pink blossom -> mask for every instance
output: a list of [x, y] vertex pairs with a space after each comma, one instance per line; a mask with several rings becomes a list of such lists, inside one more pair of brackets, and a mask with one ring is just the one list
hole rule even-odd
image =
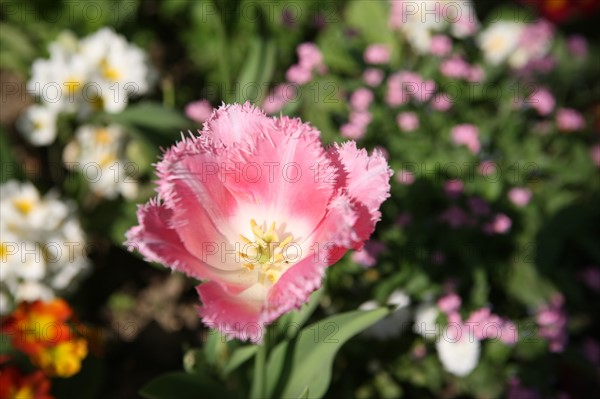
[[198, 123], [202, 123], [206, 121], [211, 115], [213, 111], [213, 108], [209, 101], [205, 100], [200, 100], [189, 103], [185, 108], [185, 113], [188, 118]]
[[388, 46], [384, 44], [373, 44], [368, 46], [364, 53], [364, 59], [366, 63], [373, 64], [385, 64], [389, 62], [390, 56], [390, 50]]
[[354, 140], [358, 140], [362, 138], [366, 133], [366, 127], [352, 123], [346, 123], [340, 127], [340, 133], [342, 137]]
[[600, 144], [595, 144], [597, 145], [593, 145], [590, 149], [590, 156], [592, 160], [592, 161], [596, 167], [600, 168]]
[[402, 112], [397, 115], [396, 121], [398, 125], [401, 130], [407, 132], [411, 132], [419, 128], [419, 119], [417, 114], [413, 112]]
[[549, 348], [551, 352], [562, 352], [567, 343], [568, 337], [566, 329], [567, 321], [567, 315], [563, 308], [564, 300], [563, 296], [559, 294], [553, 297], [549, 303], [539, 308], [536, 316], [536, 320], [538, 325], [538, 335], [543, 338], [547, 339], [549, 343]]
[[374, 98], [372, 91], [366, 88], [359, 88], [351, 94], [350, 103], [353, 108], [358, 111], [366, 111], [372, 102]]
[[366, 129], [366, 128], [370, 123], [372, 119], [372, 115], [370, 112], [366, 111], [352, 111], [349, 116], [349, 119], [350, 123], [362, 129]]
[[535, 92], [530, 95], [527, 101], [530, 106], [536, 110], [540, 116], [546, 116], [550, 114], [554, 109], [555, 105], [555, 100], [553, 95], [547, 89], [543, 88], [537, 88]]
[[368, 68], [364, 71], [363, 76], [363, 81], [368, 85], [372, 87], [377, 87], [380, 85], [384, 78], [384, 71], [381, 70], [376, 68]]
[[508, 232], [510, 229], [512, 225], [512, 221], [507, 215], [500, 213], [495, 216], [492, 222], [493, 232], [500, 234], [504, 234]]
[[447, 55], [452, 52], [453, 44], [451, 38], [445, 35], [439, 34], [435, 35], [431, 38], [430, 53], [436, 56], [442, 57]]
[[466, 325], [472, 328], [474, 335], [477, 339], [482, 340], [487, 338], [487, 323], [491, 313], [488, 308], [482, 308], [472, 312], [467, 320]]
[[439, 93], [434, 96], [434, 97], [430, 104], [433, 109], [437, 111], [444, 112], [449, 111], [452, 107], [452, 103], [450, 97], [445, 93]]
[[437, 87], [436, 83], [432, 80], [424, 80], [418, 89], [418, 91], [414, 95], [415, 100], [419, 102], [425, 102], [431, 99], [435, 92]]
[[465, 145], [472, 153], [476, 154], [480, 151], [479, 134], [479, 129], [475, 126], [471, 124], [461, 124], [454, 127], [451, 132], [452, 141], [457, 145]]
[[447, 196], [451, 198], [457, 198], [463, 192], [464, 188], [464, 184], [461, 180], [455, 179], [451, 180], [449, 180], [444, 183], [444, 190]]
[[588, 43], [586, 38], [580, 35], [573, 35], [568, 38], [567, 45], [568, 49], [571, 54], [582, 58], [587, 56], [588, 52]]
[[138, 208], [138, 224], [127, 232], [127, 243], [151, 261], [159, 262], [203, 282], [197, 289], [202, 305], [198, 310], [204, 323], [228, 336], [258, 342], [262, 340], [262, 328], [283, 314], [301, 306], [320, 285], [326, 268], [337, 261], [350, 249], [360, 250], [381, 217], [379, 207], [389, 195], [391, 171], [381, 153], [375, 152], [370, 156], [353, 142], [334, 145], [327, 149], [322, 146], [319, 131], [298, 119], [270, 117], [247, 103], [221, 106], [205, 124], [201, 136], [186, 137], [166, 151], [157, 167], [157, 198]]
[[459, 311], [462, 302], [460, 297], [456, 293], [452, 293], [444, 296], [438, 299], [437, 304], [439, 308], [443, 313], [450, 314], [454, 313]]
[[445, 76], [449, 78], [453, 78], [466, 79], [469, 75], [470, 70], [470, 66], [462, 57], [456, 56], [451, 58], [450, 58], [443, 61], [440, 66], [440, 72]]
[[391, 106], [398, 106], [404, 104], [409, 101], [411, 95], [413, 96], [421, 91], [421, 88], [423, 84], [423, 79], [416, 73], [409, 71], [401, 71], [392, 75], [388, 78], [386, 100], [387, 104]]
[[376, 266], [378, 256], [386, 249], [386, 245], [379, 241], [372, 240], [365, 243], [364, 247], [360, 250], [353, 252], [351, 258], [354, 262], [366, 268]]
[[297, 98], [297, 90], [295, 84], [284, 83], [276, 86], [273, 90], [265, 99], [263, 105], [264, 111], [270, 114], [279, 112], [286, 104], [293, 100]]
[[481, 66], [477, 65], [475, 66], [470, 66], [470, 67], [467, 73], [466, 78], [469, 82], [482, 82], [485, 78], [485, 72], [484, 70]]
[[585, 126], [585, 121], [582, 115], [577, 111], [573, 109], [567, 108], [562, 108], [557, 111], [556, 117], [556, 121], [558, 128], [562, 131], [570, 132], [575, 131], [582, 130]]
[[522, 207], [526, 206], [529, 202], [532, 196], [532, 192], [528, 188], [520, 187], [515, 187], [508, 191], [508, 196], [511, 202], [518, 207]]
[[320, 68], [323, 64], [323, 56], [320, 50], [314, 43], [307, 42], [300, 44], [297, 48], [297, 52], [299, 61], [299, 65], [306, 70], [310, 71], [316, 68]]
[[518, 342], [518, 333], [516, 325], [512, 321], [508, 320], [504, 320], [501, 326], [501, 336], [499, 337], [502, 342], [508, 345], [513, 345]]
[[519, 50], [524, 52], [529, 60], [533, 60], [541, 58], [546, 54], [553, 39], [554, 33], [554, 26], [549, 22], [545, 20], [538, 20], [536, 22], [526, 25], [521, 34], [518, 45], [519, 46]]
[[395, 178], [397, 182], [403, 185], [412, 185], [415, 181], [415, 177], [413, 173], [409, 171], [405, 170], [401, 170], [396, 174]]
[[500, 174], [501, 172], [500, 168], [495, 162], [487, 160], [480, 163], [478, 167], [478, 172], [483, 176], [488, 176], [488, 177], [493, 175], [496, 176]]
[[313, 76], [311, 70], [304, 67], [300, 65], [292, 65], [286, 72], [286, 79], [287, 81], [301, 85], [305, 84], [311, 81]]

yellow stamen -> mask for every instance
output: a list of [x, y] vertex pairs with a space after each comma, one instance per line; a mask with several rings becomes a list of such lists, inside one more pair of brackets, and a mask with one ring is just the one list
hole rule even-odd
[[32, 211], [34, 205], [32, 201], [28, 199], [14, 199], [13, 202], [14, 207], [20, 212], [25, 215], [26, 215]]

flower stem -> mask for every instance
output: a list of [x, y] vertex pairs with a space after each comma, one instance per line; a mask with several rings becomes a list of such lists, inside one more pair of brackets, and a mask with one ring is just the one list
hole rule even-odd
[[267, 335], [266, 333], [262, 344], [259, 344], [257, 352], [255, 356], [255, 360], [254, 373], [250, 396], [251, 398], [266, 399], [266, 365], [268, 350], [268, 346]]

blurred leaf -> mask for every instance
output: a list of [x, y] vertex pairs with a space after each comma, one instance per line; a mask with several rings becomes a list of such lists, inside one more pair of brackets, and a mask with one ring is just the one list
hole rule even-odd
[[159, 103], [149, 102], [142, 102], [128, 106], [123, 112], [117, 114], [104, 114], [105, 117], [115, 122], [142, 128], [149, 129], [163, 135], [167, 135], [171, 136], [182, 130], [185, 131], [192, 127], [192, 123], [180, 113], [172, 109], [166, 108]]
[[274, 71], [276, 50], [274, 41], [257, 37], [252, 39], [252, 42], [248, 51], [249, 54], [246, 62], [237, 80], [236, 93], [236, 101], [243, 103], [248, 100], [259, 105], [266, 93], [268, 84]]
[[360, 33], [368, 43], [385, 43], [390, 45], [394, 45], [394, 38], [388, 24], [389, 3], [384, 1], [351, 1], [346, 10], [346, 18], [348, 25], [352, 26], [359, 29]]
[[228, 361], [225, 365], [223, 369], [223, 374], [226, 376], [232, 372], [255, 355], [258, 347], [255, 345], [247, 345], [235, 349]]
[[[383, 318], [390, 312], [386, 307], [370, 311], [355, 311], [332, 316], [305, 328], [295, 340], [281, 342], [273, 351], [268, 361], [267, 371], [269, 396], [288, 398], [298, 398], [308, 386], [310, 398], [321, 398], [327, 390], [331, 377], [331, 369], [335, 355], [339, 349], [346, 341]], [[285, 368], [285, 372], [289, 372], [289, 376], [282, 375], [286, 361], [290, 366]], [[281, 395], [277, 392], [281, 388]]]

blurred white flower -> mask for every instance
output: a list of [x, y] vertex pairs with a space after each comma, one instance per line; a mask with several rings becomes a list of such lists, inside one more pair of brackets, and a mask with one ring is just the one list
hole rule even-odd
[[106, 127], [83, 125], [76, 130], [75, 139], [66, 146], [63, 152], [63, 161], [68, 168], [80, 171], [88, 182], [92, 191], [100, 197], [112, 199], [121, 194], [127, 198], [134, 198], [137, 194], [137, 182], [128, 174], [136, 172], [136, 166], [125, 159], [125, 145], [126, 135], [122, 127], [118, 125], [110, 125]]
[[439, 310], [433, 302], [426, 301], [418, 305], [415, 311], [413, 330], [416, 333], [426, 338], [435, 338], [440, 332], [439, 326], [436, 320], [439, 314]]
[[146, 53], [135, 45], [128, 43], [126, 39], [109, 28], [103, 28], [95, 33], [79, 40], [70, 32], [63, 32], [49, 47], [50, 58], [35, 60], [32, 66], [31, 77], [27, 84], [28, 90], [36, 94], [44, 106], [57, 112], [78, 112], [80, 117], [86, 117], [93, 111], [104, 111], [112, 113], [121, 112], [126, 106], [130, 97], [147, 93], [156, 80], [156, 72], [149, 64]]
[[514, 56], [514, 53], [517, 48], [522, 33], [525, 26], [521, 23], [506, 21], [499, 21], [493, 23], [480, 33], [477, 39], [478, 44], [484, 55], [485, 60], [493, 65], [497, 65], [505, 61], [510, 55]]
[[436, 347], [439, 358], [445, 370], [450, 373], [462, 377], [467, 375], [477, 366], [480, 353], [480, 343], [468, 329], [462, 327], [457, 334], [444, 334], [439, 337], [436, 343]]
[[46, 106], [34, 104], [26, 108], [17, 121], [17, 127], [21, 134], [32, 144], [36, 146], [43, 146], [51, 144], [55, 140], [57, 132], [57, 128], [56, 124], [57, 116], [56, 110]]
[[2, 217], [0, 224], [0, 293], [6, 297], [2, 299], [3, 312], [8, 312], [13, 305], [21, 300], [51, 299], [57, 291], [74, 288], [72, 281], [89, 268], [89, 263], [85, 255], [85, 236], [74, 214], [74, 207], [58, 199], [55, 193], [48, 193], [43, 198], [31, 183], [21, 183], [13, 180], [0, 185], [0, 210]]

